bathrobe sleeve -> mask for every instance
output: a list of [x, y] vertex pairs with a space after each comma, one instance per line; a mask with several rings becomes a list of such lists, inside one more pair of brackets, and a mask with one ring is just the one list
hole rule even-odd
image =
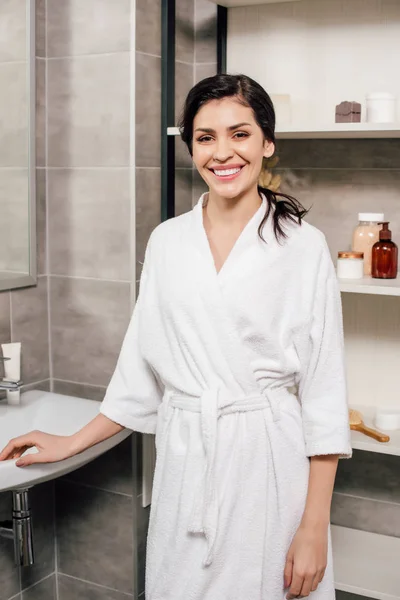
[[342, 458], [350, 458], [352, 453], [351, 445], [344, 360], [344, 346], [341, 298], [336, 275], [327, 245], [324, 239], [321, 259], [318, 268], [312, 314], [306, 334], [305, 346], [307, 350], [299, 382], [299, 396], [302, 407], [302, 417], [307, 456], [337, 454]]
[[163, 395], [162, 388], [150, 366], [142, 355], [140, 346], [141, 312], [142, 303], [146, 301], [146, 280], [148, 276], [150, 257], [150, 242], [148, 243], [140, 283], [140, 288], [137, 300], [130, 323], [125, 336], [116, 367], [108, 387], [103, 401], [100, 408], [100, 412], [113, 421], [129, 429], [143, 433], [156, 434], [157, 411]]

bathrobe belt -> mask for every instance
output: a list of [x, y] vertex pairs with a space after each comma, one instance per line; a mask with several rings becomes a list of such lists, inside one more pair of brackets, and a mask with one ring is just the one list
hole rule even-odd
[[271, 409], [273, 421], [277, 421], [280, 417], [279, 403], [282, 397], [288, 397], [288, 389], [284, 388], [268, 389], [262, 394], [235, 397], [231, 394], [224, 394], [219, 390], [208, 389], [199, 397], [185, 396], [172, 394], [169, 399], [169, 403], [172, 407], [193, 412], [200, 413], [202, 434], [206, 458], [206, 464], [205, 473], [195, 501], [188, 530], [191, 533], [203, 534], [207, 542], [207, 554], [203, 564], [208, 567], [213, 561], [215, 540], [217, 535], [219, 511], [215, 476], [215, 469], [217, 438], [217, 426], [219, 418], [232, 413]]

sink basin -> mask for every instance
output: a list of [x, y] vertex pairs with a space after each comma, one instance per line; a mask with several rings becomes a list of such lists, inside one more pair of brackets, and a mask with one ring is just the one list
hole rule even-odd
[[[100, 402], [53, 393], [33, 390], [21, 393], [21, 403], [17, 406], [7, 405], [4, 401], [0, 402], [0, 449], [4, 447], [10, 439], [36, 429], [48, 433], [60, 435], [70, 435], [80, 429], [99, 413]], [[0, 461], [0, 492], [28, 487], [66, 474], [84, 465], [116, 445], [131, 434], [130, 430], [123, 431], [75, 456], [60, 462], [45, 464], [37, 464], [22, 468], [16, 467], [15, 460]], [[36, 452], [32, 449], [27, 452]]]

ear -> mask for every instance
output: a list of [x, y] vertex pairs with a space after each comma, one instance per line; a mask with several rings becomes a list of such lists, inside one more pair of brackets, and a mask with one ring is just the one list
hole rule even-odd
[[269, 158], [270, 157], [274, 154], [275, 150], [275, 144], [272, 142], [268, 140], [265, 140], [264, 145], [264, 151], [263, 155], [265, 158]]

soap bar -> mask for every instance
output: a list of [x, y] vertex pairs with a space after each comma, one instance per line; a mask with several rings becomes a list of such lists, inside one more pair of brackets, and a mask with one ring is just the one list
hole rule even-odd
[[335, 119], [335, 123], [342, 123], [361, 122], [361, 104], [357, 102], [353, 101], [344, 101], [336, 106]]

